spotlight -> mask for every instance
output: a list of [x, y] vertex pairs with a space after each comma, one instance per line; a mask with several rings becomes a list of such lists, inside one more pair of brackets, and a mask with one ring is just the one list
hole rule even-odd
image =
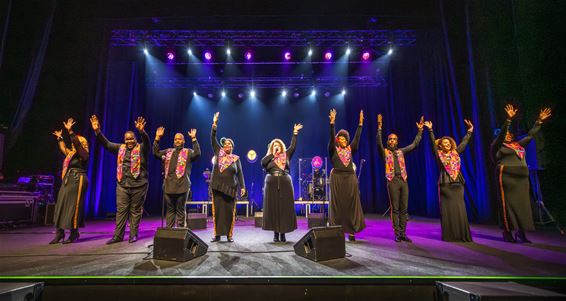
[[298, 92], [294, 92], [293, 95], [294, 98], [298, 98], [300, 95], [300, 93]]
[[312, 56], [313, 52], [312, 48], [309, 48], [308, 52], [308, 56]]
[[253, 88], [250, 92], [250, 96], [253, 98], [255, 98], [256, 94], [256, 92]]
[[332, 59], [332, 53], [329, 51], [325, 53], [324, 56], [325, 60], [329, 61], [330, 60]]
[[252, 59], [252, 53], [249, 51], [248, 50], [245, 54], [245, 58], [248, 62], [249, 61]]
[[226, 97], [226, 93], [225, 90], [222, 90], [221, 95], [222, 97]]
[[145, 55], [148, 55], [149, 54], [147, 48], [144, 48], [143, 51]]
[[281, 93], [282, 98], [283, 97], [286, 97], [287, 93], [287, 92], [284, 88]]
[[187, 53], [192, 56], [193, 55], [192, 50], [191, 48], [188, 48]]
[[207, 94], [208, 98], [212, 99], [214, 96], [214, 94], [213, 93], [209, 93]]
[[166, 56], [169, 61], [172, 61], [175, 57], [174, 53], [170, 51], [168, 52], [167, 52]]
[[210, 61], [212, 58], [212, 53], [210, 51], [206, 51], [204, 54], [204, 58], [208, 61]]
[[226, 50], [226, 54], [229, 55], [231, 55], [231, 49], [228, 47]]
[[346, 94], [346, 89], [342, 89], [341, 94], [344, 95]]
[[328, 97], [332, 94], [328, 91], [326, 91], [324, 94], [325, 97]]
[[237, 95], [239, 99], [242, 99], [244, 96], [244, 94], [240, 92], [241, 93], [237, 93], [239, 94]]
[[351, 51], [352, 50], [348, 47], [346, 51], [346, 55], [350, 55]]
[[292, 57], [290, 52], [288, 51], [284, 53], [284, 59], [287, 61], [291, 60]]
[[315, 96], [316, 94], [316, 90], [314, 87], [311, 92], [311, 96]]
[[387, 55], [392, 55], [393, 53], [393, 49], [394, 48], [390, 47], [387, 53]]
[[371, 52], [365, 51], [364, 53], [363, 51], [362, 58], [365, 61], [369, 60], [371, 56], [370, 53]]
[[195, 91], [193, 91], [193, 96], [197, 96], [197, 92]]

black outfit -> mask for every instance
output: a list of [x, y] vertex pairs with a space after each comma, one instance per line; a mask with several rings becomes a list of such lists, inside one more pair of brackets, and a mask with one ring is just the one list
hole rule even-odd
[[267, 174], [265, 178], [264, 186], [263, 217], [263, 224], [262, 229], [273, 231], [279, 233], [286, 233], [294, 231], [297, 227], [297, 222], [294, 204], [294, 192], [292, 180], [289, 174], [290, 170], [289, 163], [294, 153], [296, 146], [297, 135], [293, 135], [290, 147], [286, 150], [287, 162], [286, 160], [285, 170], [280, 169], [274, 161], [274, 155], [267, 155], [261, 160], [262, 167], [266, 170]]
[[[441, 218], [442, 240], [453, 242], [472, 242], [471, 234], [465, 206], [464, 193], [465, 181], [460, 170], [457, 179], [453, 180], [445, 169], [438, 154], [439, 149], [436, 144], [433, 131], [429, 130], [433, 152], [439, 167], [440, 173], [438, 181], [439, 193], [439, 201], [441, 213]], [[468, 131], [460, 143], [456, 148], [456, 152], [460, 154], [464, 151], [473, 133]]]
[[[512, 230], [527, 231], [535, 230], [532, 212], [530, 196], [529, 170], [524, 156], [522, 160], [514, 150], [504, 145], [504, 138], [509, 129], [512, 120], [506, 120], [499, 134], [491, 145], [492, 156], [496, 164], [500, 203], [499, 206], [504, 228], [507, 232]], [[526, 147], [541, 128], [541, 122], [537, 121], [534, 126], [529, 132], [527, 136], [516, 142], [522, 147]]]
[[[201, 154], [200, 147], [197, 140], [192, 140], [193, 149], [189, 149], [185, 167], [184, 175], [177, 177], [176, 172], [179, 155], [183, 147], [175, 147], [172, 152], [168, 169], [168, 174], [164, 176], [163, 189], [164, 193], [163, 197], [166, 204], [166, 227], [173, 228], [176, 223], [178, 227], [185, 227], [186, 223], [186, 203], [188, 199], [191, 185], [190, 178], [192, 163], [199, 158]], [[165, 162], [165, 156], [170, 149], [159, 150], [159, 141], [155, 139], [153, 146], [153, 155]]]
[[[423, 129], [419, 129], [414, 141], [408, 146], [401, 148], [392, 148], [387, 145], [387, 149], [392, 152], [394, 167], [394, 175], [391, 180], [387, 179], [387, 188], [391, 211], [390, 217], [391, 217], [393, 229], [396, 237], [406, 237], [406, 225], [408, 218], [408, 207], [409, 187], [407, 181], [403, 178], [397, 152], [399, 149], [404, 155], [415, 149], [421, 141]], [[378, 129], [377, 138], [377, 142], [378, 148], [384, 161], [386, 157], [385, 150], [382, 140], [382, 129]]]
[[83, 147], [76, 134], [70, 134], [71, 141], [76, 151], [69, 163], [66, 173], [63, 177], [62, 184], [58, 194], [54, 212], [54, 224], [58, 231], [62, 231], [62, 229], [68, 229], [75, 230], [80, 227], [84, 227], [84, 209], [85, 197], [88, 184], [87, 172], [89, 153]]
[[214, 224], [214, 236], [223, 236], [232, 237], [236, 210], [236, 197], [238, 192], [238, 188], [245, 188], [244, 179], [240, 159], [236, 160], [232, 165], [228, 167], [221, 173], [218, 162], [218, 158], [221, 147], [216, 138], [216, 127], [213, 126], [211, 133], [211, 143], [215, 156], [211, 178], [210, 188], [212, 193], [212, 208]]
[[[330, 140], [328, 148], [329, 153], [333, 166], [330, 177], [330, 192], [331, 196], [329, 221], [331, 225], [341, 225], [345, 233], [353, 234], [362, 231], [366, 226], [361, 204], [358, 182], [353, 166], [353, 157], [349, 165], [345, 166], [340, 159], [336, 151], [335, 132], [335, 127], [332, 123], [330, 126]], [[362, 129], [360, 124], [350, 145], [352, 155], [357, 152]]]
[[[149, 137], [145, 131], [141, 131], [140, 134], [142, 141], [140, 144], [140, 173], [136, 179], [131, 172], [131, 154], [132, 150], [126, 147], [125, 153], [122, 164], [122, 169], [123, 175], [121, 180], [117, 181], [116, 192], [116, 203], [117, 207], [116, 218], [116, 226], [113, 239], [119, 240], [123, 240], [127, 220], [129, 219], [130, 233], [130, 238], [137, 238], [139, 226], [143, 212], [143, 205], [145, 200], [148, 187], [147, 170], [147, 166], [150, 143]], [[96, 132], [97, 139], [105, 149], [114, 154], [118, 154], [121, 144], [110, 142], [100, 131]]]

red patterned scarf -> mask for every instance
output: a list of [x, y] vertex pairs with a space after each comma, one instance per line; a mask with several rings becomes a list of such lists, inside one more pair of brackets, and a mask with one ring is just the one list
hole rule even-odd
[[336, 150], [339, 157], [341, 161], [345, 167], [348, 167], [351, 161], [351, 148], [348, 144], [348, 146], [344, 148], [338, 147], [336, 147]]
[[281, 170], [285, 170], [286, 166], [287, 157], [286, 152], [280, 152], [279, 154], [275, 155], [274, 156], [274, 162]]
[[516, 142], [513, 142], [509, 143], [503, 143], [503, 145], [515, 151], [516, 154], [522, 161], [525, 157], [525, 149], [521, 145]]
[[62, 180], [64, 178], [67, 172], [70, 162], [72, 158], [76, 153], [76, 150], [73, 150], [68, 153], [63, 162], [62, 176]]
[[[390, 182], [394, 177], [394, 161], [393, 152], [388, 149], [385, 149], [385, 167], [386, 177]], [[407, 180], [407, 175], [404, 157], [403, 151], [399, 150], [394, 151], [397, 155], [398, 160], [401, 172], [402, 179], [405, 181]]]
[[454, 150], [451, 151], [445, 154], [443, 151], [438, 151], [438, 153], [440, 160], [446, 171], [449, 175], [452, 180], [455, 182], [460, 172], [461, 164], [461, 160], [459, 154]]
[[[138, 144], [132, 149], [131, 154], [130, 171], [133, 177], [137, 179], [140, 173], [141, 164], [140, 149], [140, 144]], [[123, 162], [126, 151], [126, 145], [122, 144], [119, 149], [117, 161], [117, 179], [119, 183], [123, 177]]]
[[218, 161], [219, 169], [221, 173], [239, 159], [239, 156], [232, 154], [227, 154], [222, 147], [219, 152], [218, 159]]
[[[175, 173], [178, 179], [179, 178], [180, 178], [185, 174], [186, 164], [189, 152], [189, 149], [185, 148], [183, 148], [179, 153], [179, 155], [177, 161]], [[168, 149], [165, 156], [164, 157], [165, 163], [164, 161], [165, 169], [165, 178], [167, 178], [171, 159], [173, 153], [175, 149], [171, 148], [169, 149]]]

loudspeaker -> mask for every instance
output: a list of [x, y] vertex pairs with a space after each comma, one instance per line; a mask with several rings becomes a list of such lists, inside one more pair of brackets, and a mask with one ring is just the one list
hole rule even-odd
[[324, 217], [325, 213], [310, 213], [307, 218], [308, 228], [320, 227], [324, 227], [325, 225], [325, 221]]
[[480, 300], [484, 301], [489, 300], [564, 300], [566, 295], [561, 294], [533, 287], [512, 282], [436, 282], [436, 300], [444, 301], [473, 300]]
[[187, 228], [195, 230], [200, 229], [206, 229], [207, 227], [207, 216], [206, 214], [196, 213], [191, 213], [187, 214]]
[[332, 226], [330, 227], [319, 227], [311, 228], [307, 234], [300, 239], [294, 246], [295, 253], [298, 255], [314, 261], [321, 261], [340, 258], [345, 258], [345, 242], [343, 230], [341, 226]]
[[42, 300], [42, 295], [44, 287], [44, 282], [34, 282], [27, 283], [19, 282], [14, 282], [12, 283], [0, 283], [0, 301], [9, 301], [22, 300], [27, 301]]
[[263, 225], [263, 212], [255, 212], [254, 217], [254, 227], [259, 227], [260, 229]]
[[190, 230], [186, 228], [158, 228], [154, 238], [153, 255], [153, 259], [157, 259], [175, 261], [184, 262], [206, 254], [208, 247], [209, 246]]

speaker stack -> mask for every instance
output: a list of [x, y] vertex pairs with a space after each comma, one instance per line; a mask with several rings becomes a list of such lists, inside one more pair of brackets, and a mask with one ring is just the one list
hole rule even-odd
[[154, 238], [153, 255], [153, 259], [167, 260], [172, 261], [185, 262], [204, 255], [207, 251], [208, 245], [190, 230], [186, 228], [158, 228]]

